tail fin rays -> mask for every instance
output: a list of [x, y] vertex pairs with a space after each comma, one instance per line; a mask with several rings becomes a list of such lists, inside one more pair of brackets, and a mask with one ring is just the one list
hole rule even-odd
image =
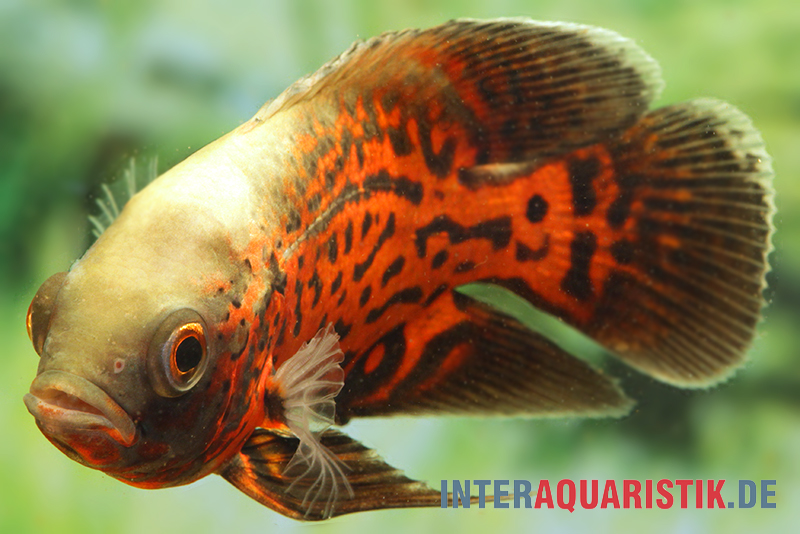
[[626, 132], [614, 150], [618, 183], [630, 202], [630, 228], [636, 251], [630, 268], [612, 274], [606, 282], [602, 301], [587, 332], [616, 352], [627, 363], [666, 382], [689, 387], [707, 386], [727, 377], [743, 361], [760, 319], [773, 227], [771, 220], [774, 212], [771, 160], [758, 133], [748, 117], [732, 106], [716, 100], [701, 99], [652, 111]]

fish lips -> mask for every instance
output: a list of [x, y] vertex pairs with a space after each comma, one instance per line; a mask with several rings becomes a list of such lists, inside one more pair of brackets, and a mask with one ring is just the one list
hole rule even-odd
[[31, 385], [29, 393], [24, 396], [24, 401], [28, 410], [36, 419], [40, 427], [48, 438], [71, 442], [74, 435], [105, 435], [124, 447], [130, 447], [138, 441], [136, 425], [124, 409], [99, 387], [84, 378], [64, 371], [49, 370], [38, 375]]

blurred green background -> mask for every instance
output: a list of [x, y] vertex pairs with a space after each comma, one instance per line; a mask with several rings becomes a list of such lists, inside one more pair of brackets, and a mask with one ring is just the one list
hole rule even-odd
[[[0, 532], [265, 532], [274, 531], [388, 532], [425, 531], [493, 532], [502, 529], [577, 532], [779, 532], [800, 524], [800, 366], [797, 358], [800, 322], [800, 35], [800, 3], [795, 0], [725, 0], [709, 1], [613, 0], [267, 1], [171, 0], [109, 1], [0, 0], [0, 338], [3, 342], [0, 387]], [[707, 95], [727, 100], [748, 113], [760, 129], [774, 160], [778, 209], [768, 310], [748, 364], [729, 382], [708, 391], [684, 391], [660, 385], [612, 362], [605, 363], [639, 402], [634, 414], [619, 420], [558, 420], [408, 419], [359, 421], [346, 431], [381, 452], [394, 465], [438, 488], [440, 479], [622, 479], [727, 479], [723, 498], [734, 499], [737, 479], [777, 479], [777, 510], [577, 510], [414, 510], [377, 512], [345, 517], [320, 525], [299, 524], [261, 507], [216, 476], [182, 488], [154, 491], [136, 490], [67, 459], [41, 436], [21, 400], [35, 374], [37, 359], [25, 333], [24, 318], [29, 301], [46, 276], [68, 268], [92, 241], [86, 215], [98, 185], [117, 176], [132, 156], [158, 157], [160, 172], [250, 117], [262, 103], [358, 39], [388, 30], [435, 25], [454, 17], [524, 16], [536, 19], [573, 21], [607, 27], [635, 40], [661, 63], [667, 86], [659, 105]], [[561, 342], [597, 361], [604, 361], [599, 348], [568, 334]]]

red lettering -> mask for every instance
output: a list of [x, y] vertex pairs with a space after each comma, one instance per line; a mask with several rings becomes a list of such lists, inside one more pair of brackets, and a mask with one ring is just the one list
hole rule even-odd
[[727, 508], [721, 496], [721, 491], [724, 484], [726, 480], [720, 480], [715, 487], [713, 480], [708, 480], [708, 508], [713, 509], [716, 503], [719, 508]]
[[547, 508], [553, 509], [554, 507], [550, 486], [548, 480], [540, 480], [539, 486], [537, 492], [537, 497], [535, 503], [534, 508], [538, 509], [541, 508], [542, 504], [547, 504]]
[[688, 487], [693, 484], [693, 480], [680, 479], [675, 481], [676, 485], [681, 486], [681, 508], [685, 510], [688, 506]]
[[646, 480], [645, 489], [645, 493], [646, 497], [645, 498], [646, 502], [645, 507], [647, 509], [652, 509], [653, 487], [653, 480]]
[[656, 500], [657, 506], [661, 509], [668, 509], [672, 507], [673, 503], [673, 497], [669, 491], [664, 488], [671, 488], [674, 486], [670, 480], [662, 479], [657, 484], [657, 489], [658, 493], [664, 497], [664, 499], [660, 498]]
[[630, 508], [630, 500], [634, 498], [634, 509], [641, 509], [641, 500], [639, 494], [641, 490], [641, 483], [637, 480], [623, 480], [623, 494], [624, 508]]
[[696, 480], [695, 486], [696, 498], [696, 509], [703, 509], [703, 480]]
[[580, 502], [583, 509], [594, 509], [597, 505], [599, 501], [599, 485], [598, 480], [592, 480], [592, 499], [590, 503], [587, 498], [587, 480], [580, 480]]
[[608, 507], [608, 504], [613, 504], [613, 508], [619, 509], [620, 507], [618, 496], [614, 480], [607, 480], [605, 485], [603, 498], [601, 504], [601, 509], [604, 509]]
[[[574, 511], [574, 507], [576, 500], [576, 490], [574, 482], [569, 479], [563, 479], [557, 485], [557, 501], [559, 508], [569, 510], [571, 514]], [[568, 497], [565, 498], [564, 488], [568, 488]]]

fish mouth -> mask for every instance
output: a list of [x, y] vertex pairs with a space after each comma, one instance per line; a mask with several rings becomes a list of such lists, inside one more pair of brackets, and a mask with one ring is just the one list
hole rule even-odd
[[29, 393], [24, 396], [24, 401], [28, 410], [45, 430], [56, 435], [61, 435], [77, 431], [98, 431], [107, 435], [125, 447], [129, 447], [137, 441], [136, 427], [129, 415], [103, 390], [88, 380], [64, 371], [50, 370], [39, 374], [31, 385]]

